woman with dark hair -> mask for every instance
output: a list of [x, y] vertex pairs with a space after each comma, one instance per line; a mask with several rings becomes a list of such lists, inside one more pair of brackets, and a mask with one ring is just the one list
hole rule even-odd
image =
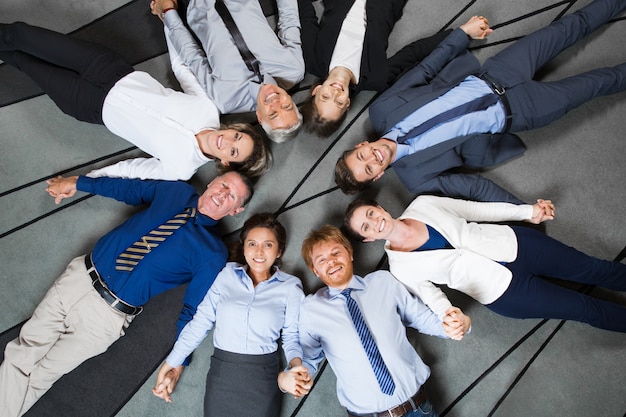
[[259, 133], [249, 125], [220, 126], [218, 108], [206, 96], [191, 72], [179, 61], [171, 67], [185, 93], [166, 88], [146, 72], [137, 71], [118, 54], [100, 45], [20, 22], [0, 25], [0, 59], [28, 75], [57, 105], [63, 112], [79, 120], [104, 125], [113, 133], [129, 141], [154, 157], [131, 159], [93, 172], [88, 175], [149, 179], [187, 180], [203, 165], [212, 160], [219, 162], [218, 170], [235, 169], [248, 176], [260, 175], [269, 169], [272, 161], [271, 155]]
[[280, 415], [282, 396], [276, 381], [279, 373], [278, 339], [282, 339], [282, 346], [289, 369], [289, 385], [281, 384], [299, 396], [308, 393], [311, 381], [306, 369], [302, 365], [297, 326], [300, 303], [304, 297], [300, 280], [279, 270], [277, 264], [285, 248], [286, 230], [271, 213], [259, 213], [247, 220], [241, 230], [239, 240], [231, 252], [231, 259], [238, 262], [229, 262], [218, 276], [198, 308], [193, 318], [181, 332], [173, 348], [159, 371], [153, 394], [171, 403], [171, 394], [182, 372], [184, 359], [199, 345], [214, 327], [213, 340], [215, 348], [207, 378], [203, 415], [217, 417], [225, 416], [238, 417], [276, 417]]
[[447, 297], [435, 284], [442, 284], [465, 293], [498, 314], [515, 318], [543, 318], [573, 320], [587, 323], [595, 327], [626, 333], [626, 307], [581, 293], [546, 280], [546, 276], [576, 283], [595, 285], [618, 291], [626, 291], [626, 264], [596, 259], [528, 227], [493, 224], [489, 222], [512, 221], [525, 221], [537, 224], [554, 218], [554, 205], [548, 200], [538, 200], [535, 205], [468, 201], [449, 198], [423, 195], [416, 198], [399, 218], [394, 218], [375, 201], [356, 200], [347, 208], [343, 226], [367, 242], [381, 239], [386, 240], [385, 249], [389, 259], [390, 272], [412, 292], [417, 295], [440, 317], [452, 305]]
[[405, 70], [420, 62], [426, 56], [448, 35], [450, 31], [444, 31], [427, 38], [417, 40], [403, 48], [391, 58], [387, 58], [388, 38], [396, 22], [400, 19], [406, 0], [325, 0], [323, 16], [319, 22], [311, 0], [298, 0], [301, 25], [302, 48], [307, 72], [320, 77], [321, 81], [312, 86], [310, 95], [301, 107], [305, 126], [309, 130], [323, 137], [327, 137], [337, 130], [345, 118], [350, 105], [351, 96], [361, 90], [384, 91]]

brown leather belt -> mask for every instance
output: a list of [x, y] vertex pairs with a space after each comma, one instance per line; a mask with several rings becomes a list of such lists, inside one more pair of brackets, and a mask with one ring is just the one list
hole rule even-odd
[[511, 125], [512, 114], [508, 100], [506, 96], [506, 88], [497, 81], [491, 77], [487, 73], [483, 73], [476, 76], [484, 81], [499, 98], [505, 109], [506, 117], [505, 125], [502, 132], [507, 132]]
[[96, 270], [91, 259], [91, 254], [87, 254], [85, 257], [85, 265], [92, 282], [94, 288], [107, 304], [108, 304], [113, 308], [125, 314], [135, 316], [141, 313], [144, 307], [135, 307], [125, 302], [118, 297], [111, 291], [107, 287]]
[[410, 412], [416, 409], [420, 405], [428, 399], [426, 393], [421, 387], [420, 390], [408, 400], [401, 404], [391, 409], [385, 411], [367, 414], [355, 414], [349, 411], [348, 412], [348, 417], [401, 417]]

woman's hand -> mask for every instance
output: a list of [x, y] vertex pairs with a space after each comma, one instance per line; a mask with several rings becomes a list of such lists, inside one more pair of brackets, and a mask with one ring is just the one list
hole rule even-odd
[[152, 390], [153, 394], [158, 397], [161, 398], [167, 402], [172, 402], [171, 395], [183, 371], [184, 367], [181, 365], [176, 368], [174, 368], [166, 362], [164, 362], [159, 371], [155, 386]]
[[461, 340], [466, 333], [468, 332], [471, 326], [471, 321], [470, 317], [466, 315], [457, 307], [451, 307], [446, 311], [446, 315], [443, 317], [442, 324], [447, 335], [447, 336], [454, 340]]
[[536, 204], [533, 205], [533, 217], [527, 221], [535, 224], [539, 224], [546, 220], [550, 220], [554, 219], [555, 212], [555, 208], [553, 203], [549, 200], [538, 199]]

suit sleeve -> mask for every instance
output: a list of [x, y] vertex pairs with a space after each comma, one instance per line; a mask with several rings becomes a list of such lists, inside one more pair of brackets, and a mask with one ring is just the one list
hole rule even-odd
[[506, 202], [516, 204], [524, 204], [524, 202], [511, 193], [490, 180], [480, 175], [476, 174], [445, 173], [420, 183], [405, 184], [410, 191], [415, 194], [435, 192], [440, 193], [446, 196], [463, 198], [469, 200], [489, 202]]
[[469, 37], [460, 29], [455, 29], [433, 51], [416, 66], [410, 70], [401, 77], [385, 92], [379, 97], [373, 105], [378, 105], [386, 100], [390, 97], [395, 97], [398, 93], [410, 88], [417, 87], [427, 84], [434, 78], [443, 67], [460, 54], [468, 49], [469, 41]]
[[405, 46], [388, 60], [388, 73], [387, 84], [390, 85], [405, 72], [414, 66], [418, 64], [430, 54], [453, 30], [449, 29], [426, 38], [419, 39]]
[[317, 73], [313, 69], [316, 65], [316, 61], [315, 50], [317, 42], [317, 38], [320, 30], [316, 13], [311, 0], [298, 0], [298, 6], [300, 18], [302, 45], [302, 50], [307, 71], [313, 74]]

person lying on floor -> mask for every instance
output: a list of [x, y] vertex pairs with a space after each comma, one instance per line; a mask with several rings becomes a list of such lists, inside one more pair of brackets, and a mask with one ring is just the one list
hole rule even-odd
[[441, 317], [452, 306], [444, 292], [434, 284], [442, 284], [465, 293], [498, 314], [515, 318], [542, 318], [580, 321], [599, 328], [622, 332], [626, 332], [626, 307], [569, 289], [548, 281], [544, 276], [572, 282], [595, 285], [618, 291], [626, 291], [626, 264], [601, 260], [584, 254], [530, 227], [489, 224], [485, 222], [526, 221], [537, 224], [554, 218], [554, 205], [548, 200], [539, 200], [535, 205], [503, 203], [479, 202], [425, 195], [416, 198], [399, 218], [394, 218], [375, 201], [356, 200], [348, 206], [344, 219], [344, 226], [365, 242], [384, 240], [391, 273]]
[[113, 133], [127, 140], [153, 157], [127, 160], [89, 173], [92, 177], [102, 176], [146, 179], [187, 180], [202, 166], [211, 160], [215, 162], [220, 173], [235, 169], [249, 176], [259, 176], [271, 167], [272, 158], [261, 133], [249, 125], [240, 123], [220, 125], [220, 114], [214, 102], [207, 98], [192, 73], [181, 62], [174, 61], [173, 70], [185, 93], [165, 87], [147, 73], [135, 70], [122, 56], [98, 44], [77, 39], [70, 36], [21, 22], [0, 25], [0, 59], [28, 75], [55, 103], [63, 112], [81, 121], [104, 125]]
[[304, 296], [300, 279], [281, 271], [277, 266], [286, 246], [286, 230], [272, 213], [258, 213], [249, 218], [242, 227], [238, 240], [231, 250], [231, 258], [237, 261], [227, 263], [205, 296], [193, 318], [181, 332], [172, 350], [159, 370], [153, 393], [168, 402], [172, 401], [171, 396], [183, 370], [183, 362], [200, 344], [213, 328], [214, 350], [206, 382], [204, 416], [257, 417], [279, 417], [281, 412], [282, 395], [276, 383], [279, 368], [278, 340], [282, 340], [282, 347], [292, 380], [290, 387], [299, 396], [307, 394], [313, 382], [301, 362], [302, 353], [298, 340], [298, 317], [300, 304]]
[[254, 191], [249, 180], [238, 172], [229, 172], [214, 178], [200, 196], [190, 184], [182, 182], [113, 178], [67, 177], [48, 180], [48, 193], [58, 202], [79, 190], [112, 198], [133, 205], [148, 204], [147, 208], [134, 215], [98, 240], [92, 252], [75, 258], [53, 284], [28, 321], [23, 325], [17, 338], [7, 344], [0, 370], [0, 416], [7, 417], [22, 416], [60, 378], [88, 359], [104, 352], [127, 331], [128, 326], [142, 311], [143, 305], [153, 297], [172, 288], [188, 283], [183, 300], [183, 307], [177, 323], [178, 333], [191, 320], [199, 304], [227, 260], [227, 249], [216, 226], [220, 219], [242, 212]]

